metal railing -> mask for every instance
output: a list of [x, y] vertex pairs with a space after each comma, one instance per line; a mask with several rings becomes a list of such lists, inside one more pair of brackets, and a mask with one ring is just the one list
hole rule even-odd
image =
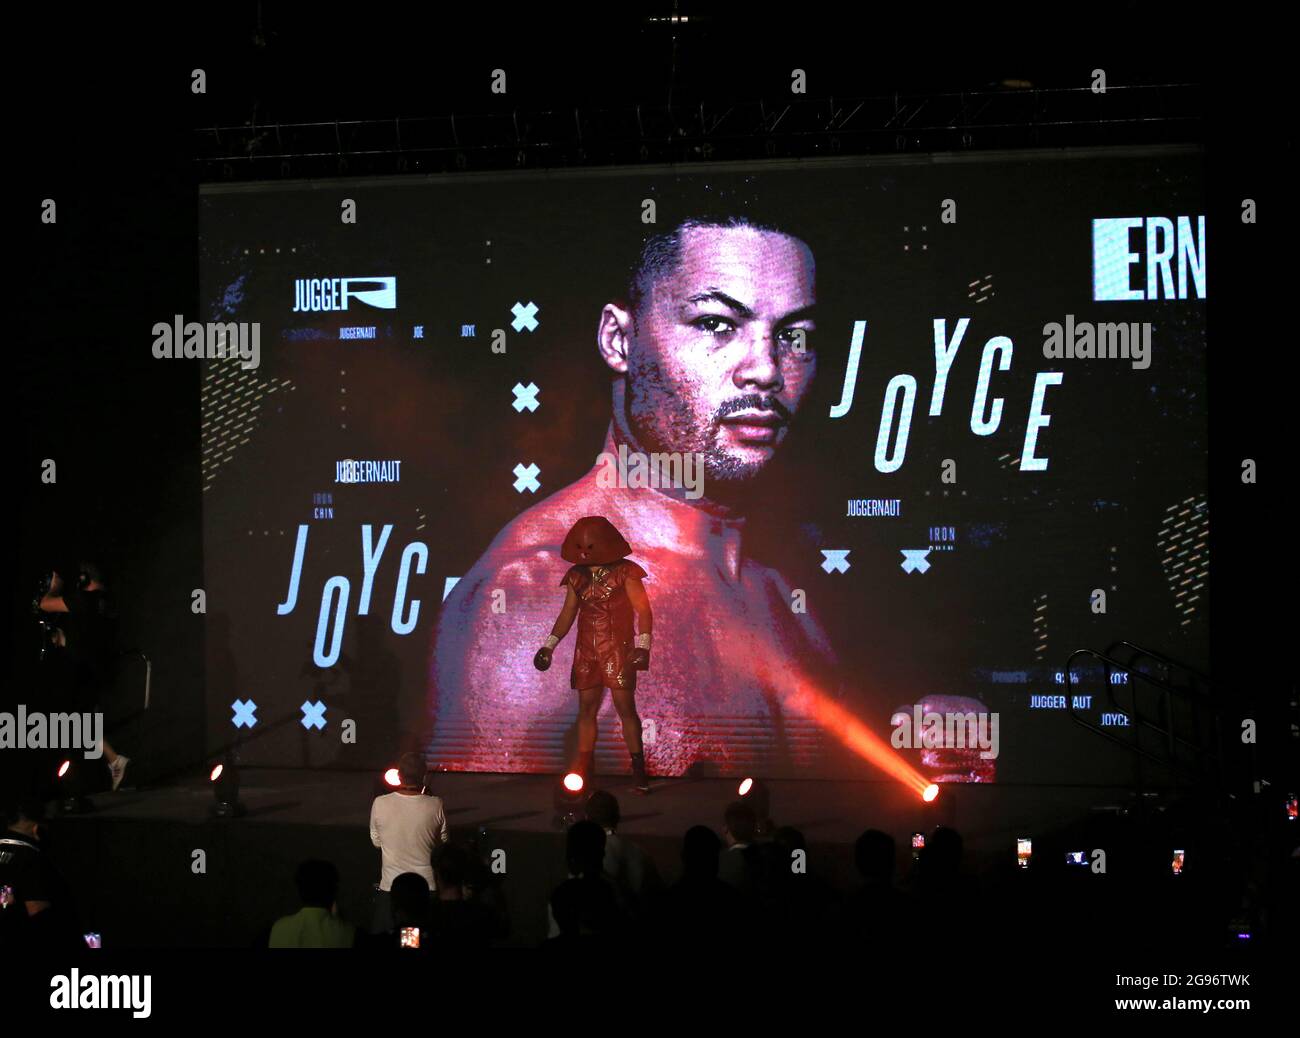
[[1088, 86], [1044, 87], [996, 85], [959, 91], [895, 92], [848, 96], [763, 98], [525, 109], [397, 113], [377, 118], [310, 118], [204, 126], [193, 131], [193, 160], [202, 181], [381, 175], [704, 161], [719, 161], [1022, 148], [1189, 142], [1201, 139], [1207, 99], [1200, 83], [1174, 83], [1114, 85], [1098, 96]]
[[[1134, 756], [1134, 785], [1140, 797], [1146, 790], [1143, 762], [1165, 769], [1176, 791], [1182, 781], [1191, 785], [1208, 780], [1218, 785], [1223, 777], [1222, 714], [1212, 697], [1208, 677], [1188, 666], [1126, 640], [1114, 642], [1104, 653], [1086, 647], [1073, 651], [1065, 665], [1066, 689], [1074, 688], [1076, 661], [1087, 657], [1104, 664], [1107, 698], [1115, 711], [1126, 716], [1128, 736], [1095, 723], [1082, 716], [1071, 693], [1066, 694], [1067, 709], [1074, 723], [1117, 745]], [[1158, 695], [1158, 717], [1151, 717], [1139, 704], [1138, 685], [1154, 688]], [[1125, 673], [1129, 705], [1120, 704], [1112, 674]], [[1164, 677], [1158, 677], [1138, 667], [1141, 660], [1152, 660], [1164, 669]], [[1179, 706], [1191, 721], [1191, 733], [1179, 732]], [[1162, 752], [1143, 745], [1143, 732], [1154, 735]], [[1174, 683], [1178, 672], [1193, 679], [1190, 687]], [[1116, 658], [1116, 649], [1127, 650], [1127, 661]], [[1203, 720], [1208, 718], [1209, 738], [1203, 738]]]

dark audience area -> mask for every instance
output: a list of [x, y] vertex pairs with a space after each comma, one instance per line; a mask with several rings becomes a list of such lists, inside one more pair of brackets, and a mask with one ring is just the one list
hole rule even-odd
[[[246, 937], [249, 946], [265, 948], [345, 948], [365, 952], [457, 956], [503, 946], [538, 946], [550, 957], [577, 951], [668, 953], [685, 948], [748, 956], [758, 949], [854, 948], [885, 966], [971, 955], [1158, 951], [1248, 954], [1268, 946], [1287, 947], [1295, 934], [1297, 858], [1246, 847], [1198, 848], [1175, 874], [1159, 831], [1148, 826], [1119, 827], [1105, 837], [1104, 869], [1091, 853], [1083, 863], [1068, 860], [1073, 845], [1103, 842], [1068, 833], [1036, 840], [1027, 866], [1009, 852], [1002, 863], [973, 860], [957, 830], [941, 826], [923, 834], [924, 847], [875, 828], [866, 828], [851, 847], [810, 846], [801, 830], [759, 816], [745, 800], [723, 806], [718, 829], [697, 824], [682, 834], [671, 868], [658, 863], [634, 838], [621, 833], [618, 798], [600, 789], [584, 801], [586, 816], [552, 838], [555, 857], [542, 871], [553, 878], [540, 883], [533, 860], [505, 866], [481, 840], [455, 833], [431, 852], [433, 887], [423, 875], [405, 871], [391, 882], [391, 913], [382, 926], [340, 910], [340, 889], [373, 882], [373, 877], [344, 874], [330, 861], [307, 857], [292, 872], [296, 899]], [[41, 803], [25, 803], [9, 810], [0, 851], [0, 942], [7, 948], [70, 949], [84, 943], [95, 905], [61, 878], [57, 848], [43, 845], [47, 822]], [[195, 936], [193, 921], [177, 917], [175, 926]], [[220, 907], [195, 901], [196, 918]], [[116, 944], [141, 943], [130, 934], [115, 933]], [[1284, 861], [1273, 872], [1247, 862]]]

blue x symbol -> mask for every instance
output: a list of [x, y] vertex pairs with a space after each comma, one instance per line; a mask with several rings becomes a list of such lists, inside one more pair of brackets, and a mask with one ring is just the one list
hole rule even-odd
[[253, 716], [257, 708], [255, 702], [250, 699], [246, 702], [238, 699], [231, 705], [234, 712], [232, 720], [235, 727], [252, 727], [257, 723], [257, 719]]
[[517, 332], [525, 329], [531, 332], [537, 328], [539, 323], [535, 316], [539, 311], [537, 305], [530, 301], [527, 305], [517, 302], [512, 306], [512, 313], [516, 316], [511, 326]]
[[534, 493], [541, 485], [535, 477], [540, 473], [540, 469], [535, 463], [531, 463], [527, 466], [518, 463], [513, 470], [516, 480], [514, 484], [516, 491], [521, 493], [526, 489]]
[[825, 572], [830, 573], [837, 571], [843, 573], [848, 571], [851, 565], [847, 561], [847, 556], [852, 549], [834, 550], [823, 550], [821, 552], [825, 558], [822, 567]]
[[922, 573], [926, 572], [931, 566], [926, 557], [932, 549], [925, 549], [901, 550], [904, 560], [901, 566], [904, 571], [909, 573], [918, 571]]
[[321, 701], [314, 702], [305, 701], [301, 708], [304, 715], [301, 722], [304, 728], [308, 729], [315, 728], [322, 731], [326, 725], [324, 718], [325, 704]]
[[540, 406], [537, 400], [539, 388], [535, 383], [531, 383], [527, 386], [518, 383], [512, 388], [516, 399], [512, 405], [517, 412], [521, 412], [526, 409], [533, 413]]

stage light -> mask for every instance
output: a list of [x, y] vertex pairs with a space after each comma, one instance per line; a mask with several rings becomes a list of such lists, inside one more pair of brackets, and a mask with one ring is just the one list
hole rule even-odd
[[576, 772], [569, 772], [564, 775], [561, 780], [553, 785], [553, 803], [556, 813], [553, 820], [557, 828], [566, 829], [576, 822], [585, 818], [585, 805], [586, 801], [585, 782], [582, 775]]
[[925, 802], [933, 802], [937, 797], [939, 793], [939, 785], [932, 783], [925, 788], [921, 796]]
[[230, 754], [222, 761], [214, 765], [210, 771], [209, 780], [213, 790], [215, 802], [211, 812], [212, 816], [218, 818], [227, 818], [240, 817], [246, 813], [246, 809], [239, 800], [239, 775], [234, 756]]
[[739, 785], [737, 792], [741, 800], [750, 806], [755, 816], [758, 834], [763, 837], [772, 830], [770, 815], [771, 809], [771, 790], [762, 780], [747, 776]]
[[79, 813], [93, 810], [93, 803], [83, 794], [83, 778], [81, 769], [75, 759], [63, 759], [56, 770], [56, 780], [61, 812], [67, 814]]
[[393, 788], [399, 788], [402, 784], [400, 773], [396, 767], [391, 767], [384, 772], [383, 779], [386, 785]]
[[822, 729], [835, 737], [850, 750], [918, 794], [922, 794], [930, 782], [905, 760], [892, 746], [849, 710], [835, 697], [823, 693], [816, 684], [796, 669], [787, 675], [783, 690], [783, 699], [793, 713], [810, 716], [818, 722]]

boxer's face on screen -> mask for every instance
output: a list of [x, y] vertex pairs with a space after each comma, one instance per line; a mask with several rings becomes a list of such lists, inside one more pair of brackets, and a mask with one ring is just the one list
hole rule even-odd
[[[788, 434], [789, 424], [810, 386], [817, 365], [813, 348], [814, 258], [805, 243], [787, 235], [744, 227], [695, 227], [683, 231], [680, 263], [656, 282], [643, 303], [627, 352], [627, 402], [629, 423], [640, 444], [653, 451], [703, 453], [706, 479], [732, 481], [750, 479], [769, 461]], [[796, 350], [801, 332], [805, 351]]]

